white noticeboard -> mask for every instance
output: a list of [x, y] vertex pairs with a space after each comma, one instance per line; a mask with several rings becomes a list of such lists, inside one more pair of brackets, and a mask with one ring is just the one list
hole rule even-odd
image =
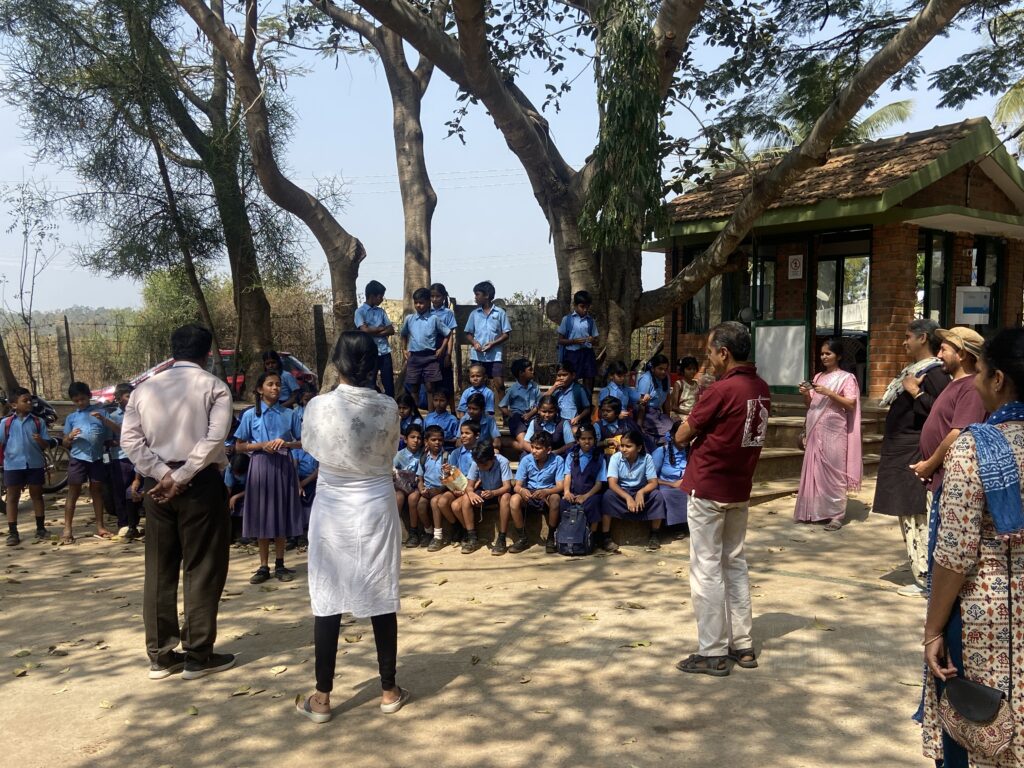
[[759, 375], [772, 387], [798, 387], [806, 378], [807, 353], [806, 342], [806, 326], [802, 323], [790, 325], [755, 325], [754, 334], [754, 357]]
[[991, 291], [990, 287], [956, 286], [955, 323], [959, 325], [989, 324], [991, 305]]

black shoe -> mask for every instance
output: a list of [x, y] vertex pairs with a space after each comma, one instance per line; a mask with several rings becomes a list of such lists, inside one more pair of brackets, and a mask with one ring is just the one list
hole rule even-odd
[[447, 546], [451, 542], [445, 538], [439, 538], [433, 537], [427, 548], [428, 552], [436, 552], [441, 550]]
[[516, 540], [508, 549], [509, 553], [517, 554], [523, 552], [530, 547], [526, 538], [524, 537]]
[[129, 528], [124, 537], [126, 541], [134, 541], [139, 539], [143, 536], [138, 529], [133, 527], [134, 528]]
[[557, 553], [557, 546], [554, 538], [555, 537], [551, 536], [546, 540], [545, 551], [548, 554], [553, 554]]
[[506, 554], [508, 547], [505, 537], [502, 536], [497, 539], [491, 547], [491, 554], [497, 556]]
[[301, 536], [297, 538], [297, 550], [300, 552], [304, 552], [308, 550], [309, 544], [307, 536]]
[[45, 527], [43, 528], [37, 528], [35, 532], [35, 539], [42, 541], [49, 539], [49, 534]]
[[202, 663], [186, 660], [184, 664], [184, 669], [182, 673], [182, 678], [187, 680], [196, 679], [232, 668], [237, 660], [233, 654], [223, 654], [213, 653], [206, 661]]
[[297, 546], [297, 537], [287, 537], [286, 542], [285, 551], [293, 551]]
[[291, 582], [294, 578], [294, 570], [283, 567], [277, 567], [274, 572], [274, 576], [278, 581], [285, 582]]
[[170, 660], [165, 664], [161, 664], [156, 662], [151, 663], [148, 675], [148, 679], [155, 680], [164, 679], [183, 670], [185, 663], [185, 655], [177, 652], [171, 652]]
[[467, 532], [463, 526], [456, 524], [453, 529], [450, 541], [453, 543], [461, 543], [466, 538]]
[[242, 537], [238, 539], [237, 544], [240, 546], [250, 546], [256, 542], [254, 538]]
[[602, 541], [601, 547], [604, 551], [612, 553], [619, 551], [619, 546], [615, 543], [610, 534], [605, 534], [603, 543]]
[[269, 580], [271, 575], [268, 566], [260, 566], [250, 579], [250, 584], [261, 584]]
[[420, 544], [420, 536], [416, 531], [412, 531], [404, 543], [405, 548], [417, 548]]
[[420, 547], [429, 547], [433, 540], [433, 536], [432, 532], [425, 532], [420, 535]]
[[475, 535], [471, 535], [462, 543], [461, 552], [463, 554], [472, 554], [479, 546], [479, 538]]
[[659, 538], [657, 534], [652, 533], [649, 538], [648, 542], [645, 548], [646, 551], [651, 552], [655, 551], [660, 550], [661, 546]]
[[6, 538], [6, 545], [11, 547], [18, 546], [21, 542], [19, 534], [16, 532], [10, 532]]

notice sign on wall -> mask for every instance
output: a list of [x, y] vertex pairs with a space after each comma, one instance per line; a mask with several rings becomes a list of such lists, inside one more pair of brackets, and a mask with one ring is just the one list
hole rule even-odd
[[803, 254], [794, 254], [789, 256], [788, 257], [788, 279], [801, 279], [803, 276]]
[[989, 324], [991, 301], [991, 291], [990, 287], [957, 286], [956, 290], [955, 313], [955, 322], [959, 325]]

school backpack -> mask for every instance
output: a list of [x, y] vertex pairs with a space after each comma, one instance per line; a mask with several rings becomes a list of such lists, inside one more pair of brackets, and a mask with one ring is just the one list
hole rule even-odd
[[591, 533], [583, 506], [578, 504], [574, 504], [562, 511], [559, 523], [555, 533], [555, 541], [558, 553], [567, 556], [581, 556], [589, 553]]
[[[12, 424], [16, 417], [16, 413], [12, 413], [3, 420], [3, 439], [0, 443], [0, 467], [2, 467], [4, 459], [6, 445], [9, 439]], [[36, 429], [36, 434], [41, 436], [42, 432], [41, 427], [41, 421], [39, 417], [34, 414], [30, 414]]]

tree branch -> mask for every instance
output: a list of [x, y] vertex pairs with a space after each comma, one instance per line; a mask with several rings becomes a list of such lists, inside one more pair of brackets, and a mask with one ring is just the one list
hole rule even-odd
[[659, 66], [659, 92], [664, 100], [674, 80], [675, 73], [682, 56], [689, 44], [689, 37], [706, 4], [705, 0], [664, 0], [653, 28], [653, 33], [656, 43]]
[[339, 6], [331, 0], [311, 0], [311, 4], [318, 8], [333, 21], [347, 28], [366, 39], [373, 47], [379, 51], [382, 43], [378, 28], [365, 18]]
[[808, 170], [826, 163], [833, 140], [866, 103], [882, 84], [906, 65], [940, 32], [944, 30], [969, 0], [931, 0], [924, 9], [864, 65], [819, 118], [805, 140], [791, 151], [767, 174], [756, 182], [736, 208], [729, 220], [709, 248], [663, 287], [643, 293], [637, 304], [635, 322], [640, 325], [663, 316], [687, 300], [714, 275], [722, 271], [730, 257], [768, 206]]

